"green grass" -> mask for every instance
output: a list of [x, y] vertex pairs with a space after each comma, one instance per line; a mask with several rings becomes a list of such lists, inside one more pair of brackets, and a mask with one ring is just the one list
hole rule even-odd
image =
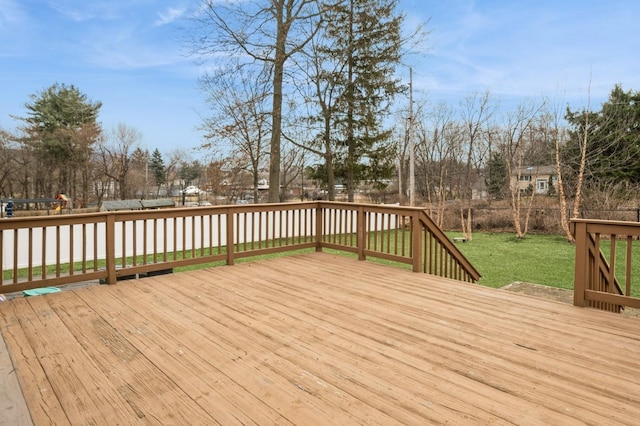
[[[563, 236], [547, 235], [528, 235], [523, 239], [518, 239], [512, 234], [484, 233], [474, 233], [472, 241], [465, 243], [456, 243], [459, 249], [482, 275], [480, 284], [491, 287], [501, 287], [516, 281], [535, 283], [560, 288], [573, 289], [575, 258], [575, 244], [568, 244]], [[625, 243], [618, 242], [616, 254], [616, 275], [622, 286], [625, 281]], [[633, 243], [631, 270], [632, 283], [640, 277], [640, 240]], [[608, 260], [610, 247], [609, 241], [603, 240], [601, 244], [602, 251]], [[631, 291], [632, 296], [640, 297], [640, 286], [633, 285]]]
[[459, 249], [482, 275], [480, 284], [491, 287], [501, 287], [516, 281], [521, 281], [568, 289], [573, 288], [575, 245], [569, 244], [563, 236], [545, 235], [528, 235], [523, 239], [516, 238], [513, 234], [491, 233], [474, 233], [472, 241], [456, 244]]
[[[563, 236], [545, 235], [528, 235], [523, 239], [516, 238], [514, 234], [500, 233], [474, 233], [473, 240], [465, 243], [456, 243], [456, 245], [483, 277], [478, 283], [489, 287], [501, 287], [516, 281], [528, 282], [561, 288], [572, 289], [574, 276], [575, 245], [569, 244]], [[410, 269], [410, 265], [401, 264], [370, 256], [367, 260], [403, 268]], [[382, 252], [386, 247], [386, 233], [378, 233], [378, 247]], [[448, 233], [449, 237], [459, 236], [459, 233]], [[603, 250], [609, 249], [603, 241]], [[347, 253], [336, 251], [339, 256]], [[640, 253], [640, 245], [636, 250]], [[408, 234], [405, 241], [409, 241]]]

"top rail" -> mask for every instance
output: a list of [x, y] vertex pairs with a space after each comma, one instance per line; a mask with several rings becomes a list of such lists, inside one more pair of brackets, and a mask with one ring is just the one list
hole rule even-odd
[[317, 201], [312, 202], [198, 207], [140, 211], [121, 211], [55, 216], [0, 219], [0, 267], [3, 277], [0, 293], [93, 280], [112, 283], [125, 278], [171, 272], [174, 268], [194, 265], [233, 264], [236, 260], [248, 257], [307, 249], [333, 249], [356, 254], [360, 260], [373, 257], [411, 265], [413, 270], [468, 281], [477, 281], [481, 276], [421, 208]]

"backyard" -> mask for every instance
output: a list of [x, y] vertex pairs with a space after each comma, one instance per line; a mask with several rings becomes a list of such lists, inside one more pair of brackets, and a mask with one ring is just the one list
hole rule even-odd
[[[568, 243], [562, 235], [528, 235], [523, 239], [516, 238], [514, 234], [504, 233], [473, 233], [473, 241], [457, 243], [459, 249], [482, 275], [479, 284], [490, 287], [500, 288], [517, 282], [513, 290], [527, 292], [537, 292], [530, 286], [524, 289], [520, 283], [537, 284], [553, 288], [573, 290], [575, 245]], [[620, 247], [624, 244], [620, 241], [616, 253], [616, 275], [621, 282], [624, 280], [624, 251]], [[640, 242], [634, 239], [633, 243], [635, 255], [631, 267], [631, 276], [636, 277], [640, 275], [640, 259], [636, 260]], [[610, 248], [609, 241], [602, 241], [603, 253], [608, 257]], [[550, 289], [546, 294], [552, 298], [567, 297]], [[640, 294], [640, 289], [637, 285], [631, 287], [631, 294], [637, 298]], [[458, 234], [449, 233], [451, 239]]]
[[568, 243], [563, 236], [551, 235], [528, 235], [523, 239], [516, 238], [514, 234], [506, 233], [473, 233], [473, 241], [457, 243], [457, 246], [482, 275], [480, 284], [491, 287], [501, 287], [517, 281], [526, 282], [567, 289], [573, 289], [575, 246]]

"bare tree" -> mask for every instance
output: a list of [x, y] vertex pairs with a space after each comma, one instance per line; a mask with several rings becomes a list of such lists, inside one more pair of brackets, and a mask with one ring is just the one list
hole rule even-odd
[[0, 197], [4, 197], [12, 195], [13, 189], [13, 181], [15, 177], [14, 169], [16, 166], [16, 157], [18, 152], [14, 144], [15, 137], [9, 133], [0, 128], [0, 157], [3, 159], [0, 162]]
[[[303, 75], [306, 77], [304, 82], [297, 87], [310, 110], [306, 117], [298, 118], [292, 128], [296, 129], [296, 124], [303, 128], [307, 136], [298, 138], [283, 132], [283, 137], [290, 143], [323, 159], [326, 172], [327, 184], [327, 195], [329, 200], [335, 200], [335, 163], [337, 145], [333, 135], [333, 129], [335, 125], [334, 113], [339, 94], [337, 80], [328, 77], [341, 71], [345, 64], [330, 60], [330, 56], [322, 53], [322, 42], [314, 39], [309, 42], [307, 53], [307, 61], [299, 64]], [[291, 130], [301, 135], [302, 131]]]
[[280, 180], [280, 159], [284, 90], [285, 63], [302, 50], [320, 28], [320, 11], [321, 3], [317, 0], [259, 0], [255, 2], [217, 2], [213, 0], [203, 0], [196, 20], [200, 25], [198, 36], [194, 37], [194, 53], [203, 56], [215, 55], [219, 58], [228, 55], [232, 57], [245, 56], [248, 63], [260, 62], [269, 65], [272, 77], [272, 102], [269, 181], [269, 202], [277, 202], [281, 199], [279, 194]]
[[139, 147], [139, 142], [142, 136], [138, 130], [120, 122], [112, 132], [109, 139], [100, 143], [98, 147], [98, 154], [97, 156], [101, 173], [108, 177], [116, 184], [114, 190], [114, 198], [125, 199], [134, 195], [129, 187], [131, 182], [129, 180], [132, 165], [134, 161], [134, 153]]
[[205, 167], [205, 186], [209, 192], [210, 191], [214, 201], [220, 196], [224, 194], [226, 189], [225, 175], [225, 165], [228, 163], [222, 158], [208, 162]]
[[541, 128], [545, 132], [553, 150], [553, 162], [557, 178], [556, 188], [560, 210], [560, 224], [563, 231], [568, 242], [573, 242], [574, 238], [571, 232], [569, 221], [568, 206], [569, 202], [564, 177], [564, 169], [562, 157], [562, 153], [568, 139], [568, 133], [566, 128], [563, 124], [561, 109], [558, 103], [548, 104], [548, 111], [541, 116]]
[[175, 189], [176, 184], [180, 185], [180, 168], [181, 164], [191, 162], [191, 157], [188, 152], [183, 149], [175, 149], [169, 153], [166, 157], [168, 159], [165, 166], [167, 183], [169, 192], [171, 195], [175, 195], [177, 190]]
[[476, 172], [485, 160], [489, 148], [487, 133], [491, 119], [495, 111], [495, 106], [490, 101], [490, 93], [487, 91], [482, 94], [474, 93], [467, 97], [461, 104], [461, 114], [463, 131], [466, 147], [464, 166], [464, 173], [462, 185], [460, 216], [463, 235], [468, 240], [472, 240], [472, 210], [473, 188], [477, 176]]
[[281, 180], [283, 197], [287, 199], [290, 188], [295, 182], [299, 181], [302, 170], [302, 159], [305, 152], [298, 149], [290, 144], [283, 146], [282, 166], [282, 176]]
[[233, 74], [221, 73], [202, 80], [202, 84], [209, 94], [208, 101], [216, 115], [205, 120], [204, 126], [208, 142], [202, 148], [209, 148], [215, 145], [224, 145], [232, 147], [232, 155], [245, 161], [243, 168], [251, 172], [253, 184], [254, 200], [258, 201], [258, 183], [260, 179], [260, 174], [264, 167], [267, 153], [268, 139], [270, 135], [269, 114], [265, 104], [268, 97], [267, 84], [262, 78], [261, 74], [255, 74], [246, 69], [238, 68]]
[[[509, 186], [510, 192], [510, 205], [514, 227], [518, 238], [524, 238], [528, 230], [530, 214], [537, 191], [532, 187], [530, 191], [522, 192], [519, 183], [525, 167], [525, 155], [535, 143], [535, 122], [542, 107], [531, 103], [521, 103], [514, 112], [508, 113], [506, 122], [502, 129], [502, 147], [507, 167], [507, 176], [513, 179]], [[539, 165], [530, 163], [527, 176], [533, 176], [531, 182], [535, 182], [538, 175]], [[522, 218], [523, 207], [525, 212]]]
[[442, 103], [435, 107], [429, 117], [422, 120], [418, 120], [417, 133], [416, 156], [420, 162], [419, 169], [424, 180], [426, 195], [431, 215], [439, 226], [443, 226], [445, 208], [447, 199], [452, 190], [452, 183], [451, 179], [456, 170], [456, 158], [460, 157], [462, 142], [461, 138], [462, 134], [460, 126], [453, 119], [453, 111], [447, 104]]

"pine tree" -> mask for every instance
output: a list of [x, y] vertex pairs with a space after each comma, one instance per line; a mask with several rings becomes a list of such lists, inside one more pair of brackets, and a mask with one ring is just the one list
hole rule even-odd
[[75, 86], [56, 83], [38, 94], [30, 95], [32, 102], [25, 104], [28, 116], [20, 119], [26, 124], [21, 128], [27, 136], [26, 143], [32, 147], [39, 156], [42, 173], [36, 191], [40, 193], [52, 193], [56, 191], [62, 191], [76, 198], [76, 182], [82, 182], [80, 190], [83, 201], [87, 199], [89, 186], [88, 170], [94, 143], [100, 139], [102, 132], [97, 119], [102, 102], [93, 102]]
[[338, 4], [327, 11], [325, 18], [327, 23], [325, 36], [328, 41], [323, 51], [337, 64], [341, 64], [336, 71], [325, 77], [341, 85], [341, 93], [336, 104], [336, 114], [335, 118], [338, 146], [345, 150], [346, 179], [349, 201], [353, 201], [355, 184], [361, 177], [365, 169], [361, 162], [371, 154], [380, 152], [379, 148], [390, 138], [391, 132], [383, 127], [383, 119], [388, 114], [391, 99], [402, 90], [401, 84], [394, 76], [396, 66], [400, 63], [402, 42], [400, 30], [404, 17], [396, 11], [397, 0], [350, 0]]
[[498, 200], [503, 199], [508, 185], [507, 165], [503, 155], [499, 152], [495, 152], [488, 161], [487, 166], [487, 175], [485, 181], [489, 195], [494, 199]]
[[152, 154], [149, 162], [149, 166], [152, 172], [157, 188], [156, 197], [158, 196], [161, 186], [166, 183], [166, 169], [163, 158], [161, 154], [157, 148], [152, 152]]

